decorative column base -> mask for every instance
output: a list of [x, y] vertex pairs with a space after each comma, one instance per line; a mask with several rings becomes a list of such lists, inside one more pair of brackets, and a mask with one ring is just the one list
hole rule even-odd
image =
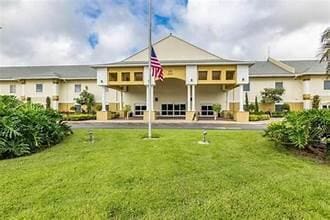
[[234, 115], [234, 120], [238, 122], [249, 122], [249, 112], [235, 112]]
[[111, 112], [105, 111], [98, 111], [96, 116], [96, 120], [99, 121], [106, 121], [110, 119], [111, 119]]
[[[144, 111], [143, 117], [143, 121], [146, 122], [148, 122], [149, 118], [149, 111]], [[151, 111], [151, 121], [155, 121], [156, 119], [156, 112], [155, 111]]]
[[197, 121], [198, 120], [197, 113], [198, 112], [192, 111], [186, 111], [185, 120], [188, 121]]

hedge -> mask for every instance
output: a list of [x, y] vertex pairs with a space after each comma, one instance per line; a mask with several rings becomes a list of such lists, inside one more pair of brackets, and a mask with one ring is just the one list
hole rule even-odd
[[270, 118], [271, 117], [267, 114], [250, 114], [249, 117], [249, 121], [256, 121], [269, 120]]
[[96, 120], [96, 115], [92, 114], [66, 114], [68, 115], [64, 115], [64, 120], [69, 121], [77, 121], [92, 120]]

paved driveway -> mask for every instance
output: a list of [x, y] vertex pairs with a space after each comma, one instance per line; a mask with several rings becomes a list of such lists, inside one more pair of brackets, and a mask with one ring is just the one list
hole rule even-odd
[[[192, 129], [227, 130], [262, 130], [266, 128], [269, 121], [265, 122], [257, 122], [241, 123], [229, 121], [200, 121], [196, 122], [176, 121], [175, 120], [169, 121], [164, 121], [161, 120], [153, 122], [152, 127], [159, 129]], [[70, 122], [67, 123], [72, 126], [73, 129], [84, 128], [97, 129], [95, 128], [112, 129], [122, 129], [120, 128], [130, 129], [147, 128], [147, 123], [140, 121], [113, 120], [113, 121], [90, 121]]]

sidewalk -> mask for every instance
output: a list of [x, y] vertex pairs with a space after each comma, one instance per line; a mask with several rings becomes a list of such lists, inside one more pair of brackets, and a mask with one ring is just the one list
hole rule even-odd
[[[174, 120], [156, 120], [152, 122], [153, 128], [166, 129], [216, 129], [221, 130], [232, 129], [255, 130], [262, 130], [266, 128], [268, 124], [274, 121], [278, 121], [281, 119], [274, 119], [266, 121], [250, 122], [240, 123], [242, 122], [219, 120], [202, 120], [196, 121]], [[115, 119], [117, 120], [99, 121], [94, 120], [86, 121], [71, 121], [67, 123], [75, 129], [78, 128], [86, 128], [90, 129], [94, 128], [113, 129], [118, 129], [123, 128], [133, 129], [146, 128], [148, 123], [141, 120], [123, 120]]]

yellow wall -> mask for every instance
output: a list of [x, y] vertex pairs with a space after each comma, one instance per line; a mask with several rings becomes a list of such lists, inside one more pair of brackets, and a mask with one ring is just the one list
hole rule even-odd
[[298, 102], [300, 103], [288, 103], [290, 107], [290, 111], [302, 111], [303, 109], [303, 102]]
[[[198, 71], [207, 71], [207, 80], [198, 80], [198, 84], [235, 84], [236, 82], [237, 66], [235, 65], [199, 65], [198, 67]], [[221, 79], [219, 80], [212, 80], [212, 71], [221, 71]], [[226, 80], [226, 71], [235, 71], [234, 78], [234, 80]]]
[[59, 103], [59, 112], [74, 112], [71, 110], [69, 109], [75, 104], [73, 103]]
[[185, 81], [186, 79], [186, 67], [184, 66], [165, 66], [163, 67], [164, 71], [164, 78], [174, 78], [181, 79]]
[[[108, 69], [108, 73], [110, 76], [110, 73], [117, 73], [117, 81], [108, 81], [109, 85], [143, 85], [143, 80], [141, 81], [134, 81], [134, 73], [137, 72], [141, 72], [143, 75], [144, 68], [142, 67], [109, 67]], [[125, 72], [129, 72], [130, 74], [130, 81], [122, 81], [121, 76], [122, 78], [122, 73], [124, 73]]]

